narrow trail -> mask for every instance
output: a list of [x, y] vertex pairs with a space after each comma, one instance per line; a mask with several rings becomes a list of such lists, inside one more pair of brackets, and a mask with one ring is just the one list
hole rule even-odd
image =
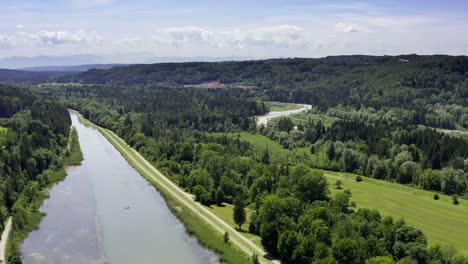
[[1, 236], [0, 245], [0, 263], [5, 263], [5, 260], [6, 246], [9, 236], [12, 225], [12, 217], [9, 217], [5, 225], [5, 228]]
[[266, 259], [267, 252], [266, 252], [231, 226], [215, 215], [202, 205], [194, 201], [193, 196], [180, 188], [160, 172], [145, 159], [137, 151], [126, 144], [126, 142], [111, 131], [98, 126], [85, 119], [82, 115], [78, 113], [79, 118], [86, 123], [98, 129], [134, 167], [143, 172], [157, 183], [162, 188], [170, 194], [173, 198], [186, 207], [221, 234], [225, 232], [229, 233], [231, 242], [248, 256], [252, 256], [253, 254], [257, 254], [261, 260], [262, 263], [272, 263], [279, 264], [279, 261]]

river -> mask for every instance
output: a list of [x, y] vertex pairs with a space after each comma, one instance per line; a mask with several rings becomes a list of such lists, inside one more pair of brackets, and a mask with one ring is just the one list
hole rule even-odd
[[283, 111], [271, 111], [264, 115], [256, 117], [256, 122], [257, 126], [261, 126], [262, 125], [266, 126], [271, 119], [279, 117], [302, 113], [312, 109], [312, 105], [308, 105], [302, 104], [300, 108], [298, 109]]
[[189, 264], [220, 263], [217, 255], [199, 245], [196, 239], [186, 234], [183, 224], [171, 213], [164, 200], [151, 184], [147, 182], [96, 129], [84, 125], [75, 114], [71, 112], [72, 122], [77, 130], [84, 159], [81, 165], [67, 168], [68, 176], [61, 182], [52, 187], [50, 191], [50, 198], [45, 201], [40, 210], [48, 214], [43, 219], [38, 230], [32, 231], [22, 244], [23, 262], [27, 264], [90, 263], [108, 263], [115, 264], [140, 263], [185, 263]]

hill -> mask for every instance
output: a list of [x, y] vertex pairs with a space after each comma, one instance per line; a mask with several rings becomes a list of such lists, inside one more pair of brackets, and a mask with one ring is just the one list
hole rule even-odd
[[311, 104], [324, 108], [340, 104], [379, 108], [383, 106], [394, 107], [415, 108], [428, 103], [456, 104], [468, 107], [468, 57], [403, 55], [405, 56], [340, 56], [315, 59], [280, 59], [234, 62], [206, 62], [172, 63], [141, 65], [133, 65], [125, 67], [117, 67], [107, 70], [92, 70], [59, 78], [59, 82], [75, 82], [97, 84], [162, 84], [177, 86], [206, 83], [215, 80], [225, 84], [253, 85], [266, 93], [270, 100]]
[[126, 66], [126, 64], [83, 64], [85, 65], [67, 66], [47, 66], [31, 67], [19, 69], [19, 70], [37, 72], [69, 72], [67, 73], [74, 72], [84, 72], [93, 69], [100, 69], [105, 70], [110, 69], [117, 66]]
[[63, 72], [49, 71], [37, 72], [18, 70], [4, 69], [0, 69], [0, 82], [24, 82], [24, 81], [36, 83], [45, 82], [49, 81], [52, 78], [70, 74], [70, 72]]

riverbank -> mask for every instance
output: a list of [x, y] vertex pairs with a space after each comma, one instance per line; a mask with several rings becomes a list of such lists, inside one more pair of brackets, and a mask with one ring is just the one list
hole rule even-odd
[[14, 225], [14, 221], [11, 229], [9, 238], [6, 242], [5, 263], [12, 264], [21, 263], [17, 261], [21, 259], [20, 245], [30, 232], [38, 228], [41, 221], [46, 214], [40, 211], [40, 208], [43, 203], [48, 197], [48, 190], [55, 184], [63, 180], [67, 175], [66, 169], [70, 166], [79, 166], [83, 158], [76, 131], [72, 131], [70, 134], [69, 147], [64, 150], [62, 162], [63, 165], [57, 170], [49, 174], [47, 185], [37, 193], [34, 200], [28, 206], [26, 215], [25, 224], [21, 229]]
[[12, 223], [12, 217], [9, 217], [5, 225], [5, 227], [1, 235], [0, 246], [0, 263], [5, 263], [5, 261], [6, 245], [10, 234]]
[[[131, 148], [120, 138], [112, 132], [106, 129], [100, 127], [87, 120], [77, 112], [76, 113], [82, 122], [98, 129], [109, 141], [127, 160], [136, 170], [158, 189], [161, 195], [165, 198], [168, 205], [174, 213], [185, 225], [187, 232], [194, 235], [198, 239], [200, 243], [218, 253], [222, 262], [233, 263], [250, 263], [249, 257], [254, 254], [260, 256], [267, 255], [264, 251], [233, 228], [200, 204], [194, 201], [191, 194], [185, 192], [164, 176], [143, 158], [138, 152]], [[231, 238], [229, 244], [224, 243], [223, 235], [227, 231]], [[277, 263], [273, 262], [261, 257], [263, 263]]]

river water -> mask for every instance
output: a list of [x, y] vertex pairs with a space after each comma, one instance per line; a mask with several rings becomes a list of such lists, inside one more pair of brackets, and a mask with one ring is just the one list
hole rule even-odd
[[72, 121], [77, 130], [84, 158], [82, 165], [68, 168], [68, 176], [50, 190], [50, 198], [45, 201], [40, 210], [48, 214], [43, 219], [38, 230], [31, 232], [22, 245], [23, 262], [27, 264], [97, 263], [125, 264], [130, 263], [144, 264], [149, 263], [176, 263], [192, 264], [219, 263], [218, 256], [200, 246], [196, 240], [185, 233], [184, 227], [171, 212], [160, 195], [121, 155], [97, 130], [81, 123], [75, 114], [71, 113]]
[[304, 104], [298, 109], [283, 111], [273, 111], [269, 112], [264, 115], [256, 117], [256, 122], [257, 126], [261, 126], [262, 125], [267, 126], [268, 122], [272, 119], [275, 118], [297, 114], [308, 111], [308, 110], [312, 109], [312, 105], [304, 105]]

